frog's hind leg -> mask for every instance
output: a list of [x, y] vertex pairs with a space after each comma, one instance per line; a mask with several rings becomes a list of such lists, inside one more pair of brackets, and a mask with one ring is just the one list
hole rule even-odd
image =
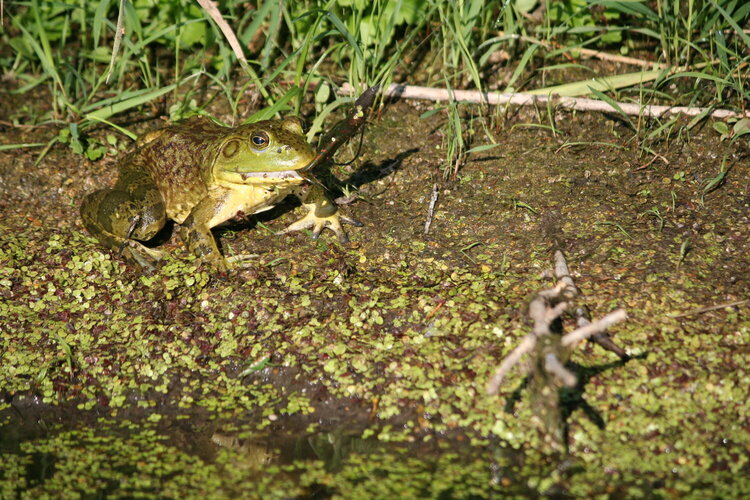
[[121, 252], [123, 256], [136, 262], [144, 268], [153, 269], [156, 262], [164, 256], [161, 251], [146, 247], [137, 240], [146, 241], [154, 237], [164, 225], [166, 221], [165, 207], [157, 190], [150, 190], [141, 197], [137, 191], [117, 189], [100, 190], [86, 196], [81, 206], [81, 215], [85, 228], [104, 245], [113, 250]]

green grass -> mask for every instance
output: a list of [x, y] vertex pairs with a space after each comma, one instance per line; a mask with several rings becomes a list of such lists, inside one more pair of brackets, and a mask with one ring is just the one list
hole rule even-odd
[[[323, 130], [330, 113], [351, 101], [330, 91], [344, 80], [361, 89], [376, 83], [387, 85], [395, 79], [407, 83], [478, 89], [493, 87], [508, 91], [526, 91], [556, 83], [571, 83], [567, 72], [588, 68], [568, 61], [583, 47], [657, 62], [676, 71], [648, 72], [651, 83], [626, 69], [636, 79], [622, 77], [615, 86], [608, 84], [593, 89], [594, 97], [608, 101], [635, 100], [639, 102], [741, 108], [750, 97], [746, 68], [750, 60], [750, 36], [743, 32], [750, 19], [750, 4], [736, 0], [705, 0], [638, 2], [602, 0], [466, 0], [460, 3], [446, 0], [317, 0], [258, 3], [230, 0], [217, 3], [221, 14], [237, 36], [247, 63], [239, 60], [215, 22], [194, 0], [64, 0], [53, 2], [31, 1], [6, 3], [0, 63], [12, 94], [28, 94], [45, 86], [51, 97], [48, 106], [15, 113], [14, 120], [26, 123], [54, 122], [67, 129], [74, 122], [83, 144], [91, 127], [115, 126], [125, 114], [153, 113], [166, 98], [170, 119], [181, 119], [196, 113], [209, 113], [205, 107], [218, 99], [228, 106], [232, 123], [303, 110], [303, 103], [314, 103], [313, 135]], [[453, 172], [464, 148], [459, 108], [450, 104], [444, 132], [451, 142], [446, 145], [446, 176]], [[647, 129], [625, 118], [643, 138], [660, 137], [672, 128], [661, 123]], [[256, 95], [259, 109], [248, 106], [247, 94]], [[113, 35], [121, 23], [126, 34], [119, 40]], [[117, 130], [133, 136], [121, 123]]]

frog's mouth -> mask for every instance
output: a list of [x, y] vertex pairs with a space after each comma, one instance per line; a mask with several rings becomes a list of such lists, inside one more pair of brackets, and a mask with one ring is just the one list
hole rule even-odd
[[243, 181], [254, 180], [279, 180], [300, 181], [305, 179], [296, 170], [286, 170], [284, 171], [258, 172], [237, 172]]
[[279, 171], [267, 171], [247, 172], [225, 171], [221, 173], [221, 177], [224, 181], [239, 184], [257, 184], [261, 185], [270, 184], [301, 184], [305, 182], [319, 183], [312, 173], [301, 170], [283, 170]]
[[224, 171], [219, 174], [219, 177], [222, 181], [234, 184], [253, 185], [267, 185], [300, 184], [305, 182], [305, 178], [297, 172], [293, 170], [283, 170], [281, 171], [266, 171], [248, 172]]

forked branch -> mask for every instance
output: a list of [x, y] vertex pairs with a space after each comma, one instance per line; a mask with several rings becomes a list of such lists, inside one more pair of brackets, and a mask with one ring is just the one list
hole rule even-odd
[[[614, 352], [623, 359], [628, 359], [627, 354], [606, 335], [606, 330], [613, 325], [627, 319], [627, 314], [623, 309], [619, 309], [594, 322], [589, 321], [587, 310], [582, 306], [575, 310], [578, 328], [562, 337], [553, 337], [552, 325], [569, 306], [570, 301], [578, 297], [579, 293], [572, 279], [563, 253], [558, 250], [555, 254], [555, 275], [558, 280], [556, 287], [539, 292], [529, 305], [529, 315], [534, 325], [532, 333], [523, 338], [521, 342], [500, 364], [487, 385], [487, 393], [491, 395], [497, 394], [500, 385], [507, 374], [527, 353], [543, 360], [542, 364], [531, 361], [530, 366], [542, 366], [544, 370], [565, 386], [574, 386], [577, 382], [577, 377], [564, 366], [572, 349], [582, 340], [589, 339]], [[538, 349], [540, 339], [545, 339], [542, 349]]]

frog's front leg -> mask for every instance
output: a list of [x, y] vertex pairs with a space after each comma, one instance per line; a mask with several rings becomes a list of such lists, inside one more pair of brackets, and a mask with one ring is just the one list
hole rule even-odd
[[204, 200], [194, 207], [188, 216], [180, 226], [180, 235], [187, 248], [204, 262], [219, 270], [227, 270], [229, 266], [227, 261], [220, 252], [210, 228], [209, 224], [216, 210], [216, 206], [215, 201], [210, 199]]
[[328, 227], [333, 230], [342, 244], [350, 242], [341, 224], [343, 223], [349, 224], [360, 227], [364, 224], [340, 213], [335, 203], [328, 198], [323, 187], [316, 184], [302, 188], [295, 193], [309, 213], [302, 218], [276, 234], [285, 234], [294, 231], [312, 228], [312, 239], [317, 239], [324, 228]]

